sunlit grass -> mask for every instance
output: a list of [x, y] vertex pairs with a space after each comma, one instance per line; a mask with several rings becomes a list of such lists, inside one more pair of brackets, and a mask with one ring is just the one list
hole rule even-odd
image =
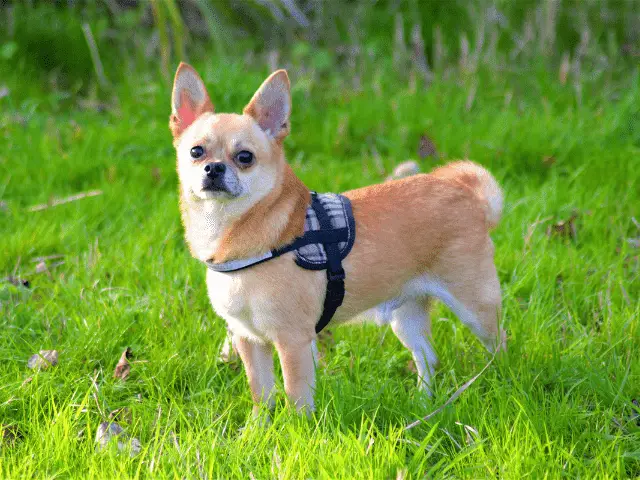
[[[205, 295], [204, 267], [187, 254], [178, 213], [175, 165], [168, 127], [169, 91], [158, 76], [130, 80], [117, 88], [114, 104], [104, 111], [76, 108], [55, 110], [52, 104], [68, 100], [48, 97], [6, 98], [1, 116], [0, 199], [7, 204], [0, 211], [0, 275], [29, 279], [30, 289], [0, 284], [0, 424], [17, 426], [20, 438], [0, 449], [0, 478], [32, 477], [345, 478], [446, 477], [484, 478], [640, 476], [640, 435], [631, 400], [640, 396], [639, 250], [631, 240], [640, 237], [635, 219], [640, 219], [640, 174], [636, 168], [640, 142], [640, 89], [631, 75], [616, 89], [586, 84], [584, 102], [579, 106], [572, 85], [560, 86], [545, 72], [518, 77], [488, 73], [478, 83], [437, 79], [432, 86], [414, 91], [382, 65], [375, 80], [364, 80], [362, 91], [331, 87], [340, 75], [321, 81], [293, 71], [294, 116], [287, 151], [291, 164], [308, 186], [319, 191], [338, 191], [382, 181], [396, 163], [415, 156], [421, 134], [430, 136], [442, 157], [419, 160], [424, 171], [451, 158], [469, 157], [491, 168], [508, 195], [505, 217], [495, 233], [496, 261], [504, 290], [504, 322], [510, 336], [509, 349], [457, 401], [428, 424], [403, 433], [404, 426], [435, 409], [488, 362], [488, 355], [470, 333], [442, 306], [433, 315], [435, 346], [441, 360], [434, 399], [426, 399], [417, 392], [408, 354], [390, 332], [371, 327], [335, 329], [322, 347], [326, 354], [318, 372], [317, 413], [313, 419], [297, 418], [280, 400], [268, 427], [248, 422], [251, 400], [241, 367], [218, 364], [216, 360], [225, 325], [212, 312]], [[236, 62], [200, 63], [218, 111], [239, 111], [266, 74]], [[97, 453], [94, 440], [99, 423], [122, 406], [131, 410], [132, 423], [122, 425], [143, 444], [142, 452], [132, 459], [114, 449]], [[58, 366], [36, 373], [25, 368], [30, 355], [42, 349], [60, 350]], [[102, 189], [102, 195], [31, 213], [27, 207], [91, 189]], [[126, 383], [111, 377], [119, 356], [127, 346], [135, 352], [130, 376]], [[35, 257], [60, 254], [65, 264], [36, 275]], [[567, 221], [575, 211], [576, 236], [551, 233], [553, 223]], [[6, 76], [9, 86], [19, 88], [20, 78]]]

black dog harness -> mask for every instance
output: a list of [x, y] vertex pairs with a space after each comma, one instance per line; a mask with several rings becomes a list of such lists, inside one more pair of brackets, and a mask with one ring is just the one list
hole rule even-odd
[[343, 301], [345, 291], [344, 286], [345, 274], [341, 261], [348, 255], [355, 241], [355, 222], [352, 211], [350, 200], [342, 195], [330, 193], [320, 194], [311, 192], [311, 205], [307, 209], [303, 235], [288, 245], [256, 257], [219, 263], [209, 261], [205, 262], [209, 268], [217, 272], [232, 272], [244, 269], [272, 259], [291, 251], [295, 251], [295, 261], [298, 266], [311, 270], [327, 270], [327, 286], [322, 315], [314, 328], [317, 334], [328, 324]]

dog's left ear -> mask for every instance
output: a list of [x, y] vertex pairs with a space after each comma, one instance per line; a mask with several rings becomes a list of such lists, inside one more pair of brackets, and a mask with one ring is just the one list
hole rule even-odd
[[245, 114], [254, 118], [261, 128], [270, 137], [278, 141], [282, 141], [290, 132], [290, 126], [289, 121], [291, 110], [290, 83], [286, 70], [278, 70], [269, 76], [263, 83], [243, 111]]
[[207, 93], [206, 88], [202, 80], [194, 68], [185, 63], [180, 63], [175, 76], [172, 94], [172, 112], [170, 118], [170, 128], [175, 139], [179, 137], [184, 131], [190, 125], [202, 114], [208, 112], [213, 112], [214, 108]]

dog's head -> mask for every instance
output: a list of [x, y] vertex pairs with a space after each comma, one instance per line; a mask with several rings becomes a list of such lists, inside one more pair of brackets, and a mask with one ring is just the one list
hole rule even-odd
[[172, 110], [170, 125], [177, 154], [177, 167], [183, 194], [192, 201], [235, 202], [241, 201], [248, 208], [268, 194], [277, 184], [284, 166], [282, 143], [289, 132], [289, 119], [291, 107], [290, 84], [286, 71], [280, 70], [275, 72], [265, 80], [241, 114], [214, 114], [214, 108], [201, 78], [191, 66], [181, 63], [176, 72], [172, 96]]

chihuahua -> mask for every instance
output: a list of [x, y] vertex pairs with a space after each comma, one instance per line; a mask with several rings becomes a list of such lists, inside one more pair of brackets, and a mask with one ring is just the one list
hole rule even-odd
[[[328, 279], [324, 271], [303, 269], [296, 263], [293, 251], [281, 250], [304, 235], [306, 215], [313, 195], [286, 162], [283, 143], [290, 131], [291, 98], [287, 71], [277, 70], [263, 82], [241, 114], [216, 113], [202, 79], [191, 66], [181, 63], [177, 70], [173, 87], [170, 126], [177, 155], [181, 214], [188, 246], [193, 257], [212, 266], [231, 263], [279, 250], [287, 253], [236, 271], [207, 270], [206, 282], [209, 298], [216, 313], [225, 320], [244, 365], [254, 401], [254, 414], [263, 405], [273, 406], [275, 385], [272, 346], [277, 350], [282, 368], [286, 394], [298, 410], [314, 411], [316, 322], [323, 314]], [[332, 326], [373, 317], [378, 324], [389, 324], [401, 343], [411, 351], [417, 368], [418, 386], [429, 394], [437, 360], [432, 344], [429, 308], [434, 297], [445, 303], [491, 352], [505, 346], [506, 338], [499, 326], [501, 295], [489, 230], [497, 225], [503, 209], [503, 193], [493, 176], [482, 167], [469, 161], [457, 161], [431, 171], [343, 193], [351, 207], [357, 233], [351, 250], [341, 263], [344, 271], [343, 299], [330, 320]]]

